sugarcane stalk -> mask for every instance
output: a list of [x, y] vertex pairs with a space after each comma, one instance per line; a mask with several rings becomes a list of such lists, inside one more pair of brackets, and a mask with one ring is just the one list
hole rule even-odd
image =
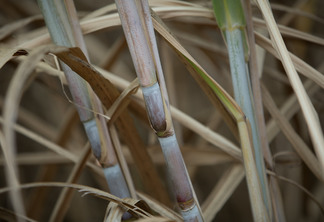
[[[104, 174], [107, 179], [107, 182], [111, 193], [119, 197], [124, 198], [131, 196], [124, 176], [120, 166], [118, 162], [112, 166], [106, 167], [104, 169]], [[88, 61], [89, 61], [89, 57], [85, 43], [75, 7], [73, 1], [74, 0], [66, 0], [65, 2], [67, 7], [66, 8], [68, 11], [69, 20], [72, 28], [71, 30], [73, 34], [76, 45], [82, 50]], [[108, 149], [101, 149], [101, 152], [107, 150], [107, 156], [116, 156], [114, 148], [106, 122], [105, 118], [101, 115], [96, 115], [95, 117], [102, 144], [102, 147], [106, 147]], [[100, 113], [104, 113], [103, 109], [102, 104], [99, 99], [96, 95], [88, 84], [89, 91], [91, 91], [90, 95], [94, 110]]]
[[[101, 103], [88, 84], [65, 64], [62, 61], [60, 64], [66, 76], [73, 100], [78, 111], [80, 119], [83, 124], [94, 154], [101, 164], [111, 193], [121, 198], [130, 197], [130, 193], [126, 182], [116, 157], [105, 120], [101, 115], [96, 115], [93, 113], [103, 113], [103, 109]], [[38, 3], [41, 9], [52, 39], [54, 43], [61, 46], [72, 47], [79, 46], [87, 56], [87, 53], [79, 24], [77, 20], [75, 9], [72, 1], [67, 1], [68, 7], [70, 13], [67, 13], [67, 9], [63, 1], [47, 0], [39, 0]]]
[[179, 147], [175, 134], [170, 113], [167, 94], [164, 81], [161, 65], [159, 60], [152, 22], [147, 1], [138, 1], [137, 6], [135, 1], [123, 0], [115, 0], [116, 4], [130, 52], [143, 94], [147, 112], [151, 126], [158, 137], [167, 165], [169, 177], [182, 215], [185, 221], [203, 221], [192, 187]]
[[254, 103], [251, 88], [248, 66], [247, 62], [248, 62], [249, 49], [245, 31], [246, 25], [242, 6], [240, 0], [213, 0], [213, 3], [216, 20], [222, 32], [224, 39], [227, 44], [230, 63], [230, 67], [234, 91], [235, 100], [242, 109], [249, 121], [251, 126], [254, 154], [259, 180], [261, 185], [263, 200], [268, 212], [269, 217], [271, 218], [272, 212], [267, 179], [265, 172], [265, 167], [264, 162], [258, 129], [256, 116], [254, 112]]
[[[260, 78], [262, 75], [258, 68], [258, 55], [264, 56], [265, 52], [260, 53], [257, 55], [257, 50], [255, 40], [253, 23], [252, 16], [252, 8], [250, 0], [243, 0], [243, 5], [247, 23], [246, 26], [249, 47], [250, 51], [249, 62], [249, 67], [251, 79], [251, 88], [252, 88], [255, 105], [256, 122], [258, 126], [260, 138], [260, 145], [262, 148], [265, 162], [268, 168], [272, 170], [274, 169], [274, 163], [272, 159], [272, 156], [266, 131], [266, 127], [264, 114], [260, 83]], [[282, 195], [279, 188], [279, 184], [277, 178], [273, 177], [269, 177], [269, 188], [272, 205], [273, 219], [275, 221], [285, 222], [286, 221], [284, 209], [283, 208]]]
[[198, 73], [215, 94], [221, 101], [226, 108], [229, 113], [231, 113], [237, 124], [241, 143], [242, 153], [244, 166], [246, 174], [246, 179], [248, 187], [249, 195], [251, 203], [254, 221], [270, 221], [261, 193], [261, 189], [256, 166], [253, 154], [253, 149], [251, 132], [251, 128], [249, 122], [239, 106], [220, 86], [217, 82], [215, 82], [193, 58], [186, 54], [182, 54], [186, 60], [186, 61], [193, 69], [197, 73]]

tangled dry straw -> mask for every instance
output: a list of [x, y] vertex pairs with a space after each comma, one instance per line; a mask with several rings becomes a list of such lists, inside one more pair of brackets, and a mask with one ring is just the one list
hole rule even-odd
[[[48, 31], [49, 27], [36, 1], [10, 0], [0, 8], [0, 105], [1, 109], [0, 124], [1, 165], [0, 194], [0, 219], [10, 221], [120, 221], [124, 219], [140, 221], [182, 221], [187, 215], [191, 208], [195, 208], [196, 217], [208, 221], [259, 221], [258, 212], [268, 212], [261, 220], [286, 221], [322, 221], [324, 217], [324, 177], [323, 102], [324, 77], [323, 73], [324, 19], [321, 13], [324, 6], [322, 1], [310, 0], [270, 2], [262, 1], [242, 1], [246, 22], [246, 37], [249, 42], [248, 64], [255, 110], [258, 127], [269, 197], [267, 201], [253, 168], [255, 159], [249, 122], [241, 108], [235, 101], [230, 71], [231, 60], [228, 56], [228, 43], [223, 38], [224, 31], [215, 20], [212, 1], [150, 0], [149, 4], [151, 9], [150, 18], [155, 30], [157, 55], [149, 31], [145, 31], [149, 50], [152, 54], [153, 68], [159, 69], [159, 61], [163, 70], [166, 90], [158, 69], [148, 85], [138, 81], [136, 63], [131, 57], [130, 36], [126, 40], [115, 2], [75, 0], [77, 15], [70, 24], [73, 30], [79, 26], [83, 34], [84, 44], [60, 45], [54, 44]], [[165, 113], [166, 130], [158, 131], [151, 122], [156, 110], [147, 115], [148, 103], [143, 100], [143, 89], [156, 83], [161, 86], [162, 109]], [[158, 141], [175, 134], [188, 172], [181, 174], [169, 163], [174, 160], [162, 152]], [[80, 114], [80, 110], [98, 121], [106, 121], [104, 127], [97, 130], [101, 138], [99, 146], [113, 148], [100, 151], [100, 155], [93, 155], [88, 135], [81, 123], [88, 122]], [[89, 85], [91, 103], [98, 106], [87, 106], [77, 100], [78, 96], [68, 87], [65, 69], [70, 69], [79, 76]], [[179, 199], [180, 188], [175, 188], [177, 176], [188, 174], [191, 180], [181, 185], [193, 188], [191, 199], [184, 204]], [[120, 181], [115, 186], [111, 179], [111, 167], [117, 167], [126, 185], [127, 195], [119, 196]], [[73, 18], [71, 1], [66, 1], [67, 15]], [[137, 7], [141, 8], [146, 1], [136, 0]], [[145, 16], [139, 20], [149, 30]], [[100, 102], [92, 103], [98, 97]], [[110, 139], [103, 142], [102, 137]], [[252, 194], [254, 188], [259, 192]]]

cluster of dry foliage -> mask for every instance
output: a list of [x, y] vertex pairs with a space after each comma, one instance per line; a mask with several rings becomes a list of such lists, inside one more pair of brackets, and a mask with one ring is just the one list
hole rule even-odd
[[[54, 46], [40, 47], [51, 43], [46, 26], [36, 1], [3, 0], [0, 9], [0, 125], [1, 163], [0, 182], [0, 220], [49, 221], [107, 221], [120, 220], [122, 213], [117, 206], [130, 210], [137, 220], [150, 221], [181, 221], [170, 186], [161, 149], [148, 121], [141, 93], [131, 83], [136, 76], [125, 38], [114, 3], [109, 1], [75, 1], [91, 63], [100, 72], [103, 83], [107, 79], [118, 91], [117, 95], [126, 90], [125, 102], [115, 103], [128, 111], [127, 119], [138, 137], [120, 132], [113, 127], [123, 115], [113, 115], [121, 112], [117, 106], [108, 110], [108, 125], [117, 150], [117, 155], [127, 180], [132, 182], [132, 199], [120, 199], [110, 194], [102, 169], [93, 155], [70, 93], [63, 73], [57, 69], [57, 61], [53, 55], [63, 50]], [[264, 112], [266, 139], [269, 150], [264, 153], [271, 193], [274, 220], [321, 222], [324, 217], [324, 171], [320, 148], [324, 149], [317, 127], [309, 125], [305, 116], [311, 115], [318, 116], [317, 123], [323, 123], [323, 104], [324, 70], [323, 57], [324, 33], [323, 0], [286, 0], [279, 3], [270, 0], [272, 11], [292, 59], [291, 68], [282, 58], [271, 26], [263, 19], [261, 11], [256, 4], [252, 3], [253, 24], [255, 35], [257, 64], [260, 75], [261, 92]], [[150, 0], [150, 6], [167, 26], [169, 31], [160, 26], [156, 36], [170, 101], [175, 130], [190, 177], [206, 221], [253, 221], [241, 153], [234, 153], [241, 148], [235, 122], [216, 105], [217, 101], [190, 74], [190, 69], [176, 53], [183, 48], [233, 97], [233, 90], [226, 47], [214, 17], [211, 1], [203, 0], [184, 1], [174, 0]], [[312, 104], [302, 103], [295, 93], [301, 90], [286, 76], [290, 69], [296, 69]], [[303, 106], [314, 107], [317, 114], [302, 112]], [[140, 149], [129, 149], [129, 141], [138, 142], [139, 137]], [[88, 80], [96, 93], [96, 84], [101, 87], [98, 83]], [[178, 42], [170, 39], [169, 30]], [[25, 210], [20, 212], [14, 212], [20, 206]], [[11, 192], [16, 185], [20, 190]], [[22, 204], [18, 194], [22, 195]]]

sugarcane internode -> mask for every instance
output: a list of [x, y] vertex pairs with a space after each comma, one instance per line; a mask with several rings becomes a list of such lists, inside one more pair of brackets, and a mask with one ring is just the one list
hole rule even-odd
[[99, 135], [97, 125], [95, 119], [92, 119], [89, 121], [84, 122], [84, 125], [85, 131], [89, 139], [92, 149], [94, 155], [99, 161], [101, 158], [101, 146], [100, 141], [98, 137]]
[[159, 85], [157, 82], [151, 86], [143, 87], [142, 86], [142, 90], [146, 105], [148, 114], [149, 116], [151, 126], [156, 133], [160, 132], [164, 132], [166, 129], [166, 116], [164, 110], [163, 101]]
[[[80, 119], [83, 124], [94, 154], [102, 166], [107, 183], [112, 194], [113, 194], [122, 198], [131, 197], [130, 192], [124, 176], [117, 159], [114, 147], [111, 141], [107, 125], [102, 116], [94, 115], [93, 109], [97, 113], [102, 113], [103, 111], [102, 105], [98, 98], [86, 81], [79, 76], [72, 67], [62, 61], [59, 63], [66, 77], [72, 97], [78, 111]], [[73, 20], [77, 20], [77, 16], [74, 5], [72, 4], [69, 9], [75, 13], [69, 14], [66, 5], [67, 2], [71, 3], [72, 1], [38, 0], [40, 7], [53, 42], [58, 45], [68, 47], [79, 47], [86, 54], [84, 59], [88, 61], [87, 51], [84, 42], [80, 26], [71, 25]], [[61, 221], [57, 217], [57, 215], [63, 215], [54, 213], [63, 210], [59, 207], [54, 209], [51, 221]], [[91, 68], [88, 64], [83, 62], [81, 58], [75, 57], [72, 58], [87, 68]], [[129, 218], [130, 214], [124, 213], [123, 218]], [[69, 183], [73, 182], [72, 179]]]
[[126, 0], [115, 0], [123, 29], [134, 65], [142, 90], [148, 116], [152, 128], [157, 135], [165, 158], [168, 171], [173, 190], [183, 217], [185, 221], [200, 221], [202, 220], [191, 184], [180, 150], [173, 128], [168, 101], [168, 96], [165, 88], [165, 84], [162, 70], [159, 58], [157, 46], [153, 28], [149, 6], [147, 0], [142, 0], [137, 2]]

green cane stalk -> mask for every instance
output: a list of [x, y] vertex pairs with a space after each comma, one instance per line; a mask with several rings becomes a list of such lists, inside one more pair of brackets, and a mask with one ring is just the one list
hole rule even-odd
[[234, 119], [238, 127], [242, 150], [244, 164], [251, 203], [254, 221], [270, 221], [261, 193], [261, 189], [256, 166], [253, 154], [251, 128], [247, 119], [244, 113], [238, 105], [220, 85], [211, 77], [176, 39], [171, 33], [167, 26], [163, 22], [152, 10], [152, 14], [154, 27], [170, 45], [180, 57], [194, 78], [203, 89], [209, 88], [216, 97], [215, 98], [219, 100]]
[[123, 0], [115, 0], [124, 32], [143, 94], [150, 123], [152, 128], [158, 137], [167, 165], [169, 175], [177, 201], [183, 217], [185, 221], [203, 221], [198, 203], [195, 196], [178, 144], [173, 127], [165, 84], [161, 66], [158, 55], [156, 43], [149, 7], [147, 1], [138, 1], [137, 6], [135, 1]]
[[[103, 113], [103, 109], [101, 103], [88, 84], [65, 64], [61, 61], [60, 65], [61, 65], [67, 79], [72, 96], [74, 102], [78, 111], [80, 119], [83, 124], [94, 154], [101, 164], [111, 193], [121, 198], [130, 197], [130, 193], [126, 182], [116, 157], [105, 120], [101, 115], [94, 115], [93, 110], [98, 113]], [[39, 0], [38, 3], [40, 7], [51, 36], [54, 43], [61, 46], [72, 47], [79, 46], [87, 56], [87, 50], [86, 50], [79, 23], [75, 21], [76, 17], [70, 15], [76, 14], [74, 7], [69, 1], [70, 6], [68, 10], [72, 10], [69, 14], [63, 1], [47, 0]]]
[[249, 121], [251, 126], [255, 162], [257, 167], [258, 175], [261, 185], [263, 200], [268, 212], [270, 219], [272, 214], [271, 203], [269, 195], [268, 184], [265, 172], [265, 167], [258, 127], [256, 122], [257, 120], [254, 110], [254, 104], [248, 67], [249, 50], [246, 31], [246, 24], [242, 6], [240, 0], [213, 0], [214, 13], [219, 27], [222, 32], [224, 39], [227, 44], [230, 63], [230, 67], [234, 91], [235, 100], [242, 109]]
[[[258, 67], [258, 56], [264, 56], [265, 52], [257, 54], [254, 32], [253, 20], [252, 15], [252, 8], [251, 4], [249, 0], [245, 0], [241, 3], [243, 3], [244, 11], [246, 18], [246, 28], [250, 54], [248, 64], [249, 62], [249, 67], [251, 79], [251, 87], [253, 92], [253, 96], [255, 104], [255, 112], [260, 138], [260, 144], [262, 148], [265, 163], [269, 169], [274, 169], [274, 163], [269, 145], [268, 137], [266, 131], [266, 127], [264, 114], [263, 107], [263, 101], [261, 93], [260, 78], [261, 74]], [[277, 178], [273, 177], [269, 177], [269, 188], [271, 199], [272, 204], [273, 220], [277, 221], [286, 222], [285, 213], [283, 207], [282, 196], [280, 191], [278, 182]]]

